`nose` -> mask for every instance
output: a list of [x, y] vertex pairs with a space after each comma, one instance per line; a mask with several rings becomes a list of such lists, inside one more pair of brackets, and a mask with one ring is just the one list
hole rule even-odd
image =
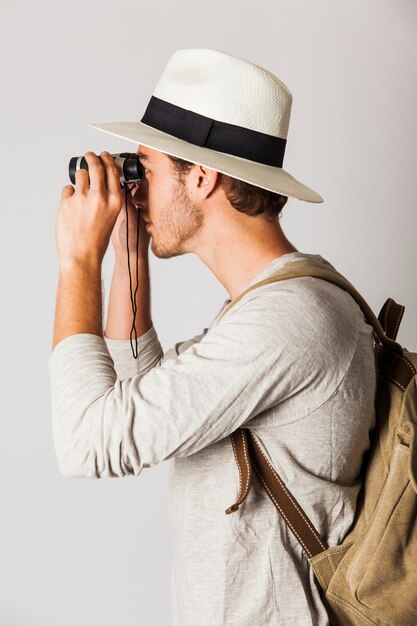
[[138, 186], [132, 191], [132, 202], [136, 207], [140, 206], [147, 209], [148, 188], [146, 179], [143, 178], [140, 182]]

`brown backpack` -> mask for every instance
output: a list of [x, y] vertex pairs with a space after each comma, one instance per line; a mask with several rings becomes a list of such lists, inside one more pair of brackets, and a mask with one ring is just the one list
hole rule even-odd
[[[219, 319], [248, 292], [262, 285], [281, 280], [304, 276], [316, 277], [332, 282], [349, 292], [360, 306], [367, 321], [374, 327], [373, 345], [377, 372], [377, 388], [375, 398], [376, 424], [370, 433], [370, 446], [364, 456], [361, 475], [363, 480], [352, 525], [341, 543], [331, 547], [327, 546], [268, 460], [249, 428], [240, 428], [230, 435], [236, 452], [235, 456], [239, 469], [240, 488], [236, 503], [226, 510], [226, 514], [236, 511], [248, 495], [253, 468], [269, 496], [307, 555], [319, 584], [322, 599], [332, 624], [336, 626], [366, 625], [395, 626], [417, 626], [417, 398], [417, 353], [410, 352], [395, 341], [405, 307], [388, 297], [377, 318], [365, 301], [348, 280], [332, 267], [319, 261], [303, 259], [248, 288], [224, 309]], [[248, 454], [251, 462], [245, 462]]]

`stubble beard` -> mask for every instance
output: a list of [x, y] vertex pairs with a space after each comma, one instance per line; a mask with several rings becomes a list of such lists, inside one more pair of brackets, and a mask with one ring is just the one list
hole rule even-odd
[[160, 219], [163, 223], [163, 240], [161, 240], [158, 233], [156, 235], [157, 239], [154, 238], [154, 228], [150, 231], [151, 237], [151, 248], [153, 253], [159, 258], [166, 259], [181, 255], [191, 251], [187, 244], [199, 231], [202, 227], [203, 223], [203, 216], [201, 211], [192, 201], [187, 192], [185, 185], [179, 179], [175, 186], [172, 200], [166, 214]]

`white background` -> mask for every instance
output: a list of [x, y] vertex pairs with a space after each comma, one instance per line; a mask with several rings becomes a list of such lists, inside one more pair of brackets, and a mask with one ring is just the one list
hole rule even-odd
[[[170, 549], [167, 508], [168, 464], [161, 464], [135, 478], [95, 480], [65, 478], [58, 473], [51, 434], [48, 359], [51, 352], [58, 270], [55, 240], [55, 223], [61, 189], [68, 182], [68, 160], [87, 151], [135, 151], [135, 145], [88, 127], [89, 122], [140, 120], [166, 62], [176, 48], [210, 47], [247, 59], [273, 72], [289, 87], [294, 97], [284, 168], [324, 197], [324, 204], [312, 204], [289, 198], [281, 223], [285, 233], [299, 250], [323, 255], [356, 286], [377, 314], [388, 296], [407, 307], [397, 340], [417, 352], [417, 291], [416, 287], [417, 201], [417, 4], [412, 0], [307, 0], [179, 2], [87, 1], [60, 2], [47, 0], [13, 2], [0, 2], [1, 125], [1, 358], [0, 514], [0, 626], [149, 626], [170, 624]], [[151, 255], [153, 321], [164, 349], [193, 336], [207, 327], [229, 294], [194, 254], [163, 261]], [[103, 262], [106, 312], [114, 257], [110, 247]]]

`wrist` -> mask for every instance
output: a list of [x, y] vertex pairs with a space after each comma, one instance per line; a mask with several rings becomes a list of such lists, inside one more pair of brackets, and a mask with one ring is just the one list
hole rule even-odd
[[116, 250], [115, 255], [115, 266], [128, 270], [128, 259], [131, 267], [136, 266], [136, 261], [139, 267], [149, 267], [149, 257], [147, 251], [144, 255], [140, 250], [138, 255], [135, 251], [129, 251], [129, 255], [126, 250], [120, 251]]
[[87, 257], [83, 258], [79, 258], [59, 259], [59, 272], [63, 274], [64, 273], [81, 272], [96, 273], [101, 274], [101, 267], [102, 263], [100, 259], [93, 257]]

